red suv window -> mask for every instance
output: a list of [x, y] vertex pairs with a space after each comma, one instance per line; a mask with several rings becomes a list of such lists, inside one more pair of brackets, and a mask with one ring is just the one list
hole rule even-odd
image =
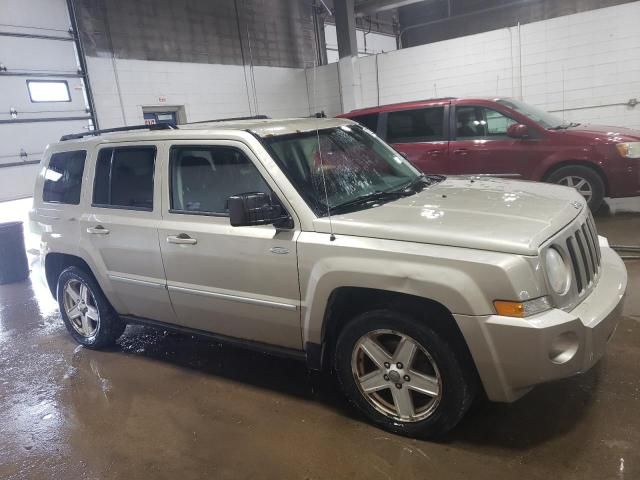
[[495, 110], [483, 107], [469, 106], [460, 106], [456, 108], [456, 135], [457, 139], [480, 138], [505, 137], [508, 127], [518, 122]]
[[390, 143], [405, 143], [439, 141], [444, 139], [444, 107], [434, 107], [397, 111], [388, 113], [386, 141]]

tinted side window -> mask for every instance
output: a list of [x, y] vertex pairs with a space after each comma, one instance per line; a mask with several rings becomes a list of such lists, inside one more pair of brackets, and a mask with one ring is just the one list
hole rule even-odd
[[239, 150], [231, 147], [217, 146], [193, 146], [177, 147], [173, 146], [171, 150], [170, 168], [171, 174], [171, 207], [172, 211], [218, 214], [224, 215], [228, 214], [228, 197], [242, 193], [257, 192], [272, 193], [253, 163]]
[[456, 108], [456, 119], [457, 125], [456, 130], [457, 138], [486, 138], [506, 136], [506, 132], [509, 126], [516, 123], [514, 120], [495, 110], [483, 107], [463, 106]]
[[147, 210], [153, 210], [153, 184], [155, 157], [156, 151], [155, 147], [119, 147], [100, 150], [97, 161], [94, 187], [93, 204], [97, 206]]
[[377, 133], [378, 125], [379, 114], [375, 113], [376, 114], [371, 114], [352, 117], [351, 119], [359, 123], [367, 128], [374, 133]]
[[71, 204], [77, 205], [80, 201], [82, 179], [86, 155], [86, 150], [55, 153], [51, 156], [45, 175], [45, 179], [43, 191], [43, 201], [48, 202]]
[[392, 143], [402, 143], [421, 142], [438, 141], [444, 139], [444, 107], [433, 107], [429, 108], [391, 112], [388, 114], [387, 127], [387, 142]]

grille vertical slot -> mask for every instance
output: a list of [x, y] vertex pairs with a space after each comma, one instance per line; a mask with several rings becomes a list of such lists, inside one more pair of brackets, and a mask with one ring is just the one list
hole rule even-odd
[[601, 255], [599, 242], [596, 228], [591, 217], [587, 217], [586, 223], [592, 236], [595, 248], [595, 252], [597, 257], [597, 263], [600, 267], [601, 259]]
[[583, 290], [583, 281], [582, 272], [580, 268], [576, 250], [574, 247], [574, 237], [569, 237], [566, 242], [569, 253], [573, 267], [574, 275], [578, 292], [580, 294]]
[[595, 247], [593, 243], [593, 238], [590, 233], [587, 229], [586, 222], [581, 228], [586, 243], [590, 261], [592, 266], [593, 266], [594, 276], [596, 276], [599, 270], [599, 265], [597, 261], [597, 257], [595, 253]]
[[575, 233], [575, 237], [582, 260], [582, 264], [584, 268], [586, 275], [586, 283], [587, 285], [593, 280], [594, 271], [587, 254], [586, 243], [585, 239], [583, 237], [582, 232], [578, 229]]

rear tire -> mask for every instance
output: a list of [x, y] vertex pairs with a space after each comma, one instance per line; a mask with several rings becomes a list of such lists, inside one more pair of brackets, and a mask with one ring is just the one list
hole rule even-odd
[[66, 327], [73, 338], [80, 344], [89, 348], [98, 349], [112, 345], [123, 334], [127, 324], [120, 319], [106, 298], [97, 282], [92, 275], [77, 267], [69, 267], [62, 272], [58, 278], [57, 287], [57, 298], [61, 314]]
[[434, 438], [444, 435], [457, 425], [472, 404], [478, 387], [477, 377], [474, 370], [463, 353], [458, 351], [452, 341], [411, 316], [387, 309], [381, 309], [360, 314], [344, 327], [337, 341], [334, 359], [334, 366], [343, 391], [352, 404], [374, 424], [391, 432], [411, 437]]
[[605, 187], [604, 182], [599, 173], [590, 167], [579, 165], [572, 165], [558, 168], [548, 176], [546, 180], [548, 182], [576, 188], [581, 195], [585, 198], [591, 211], [595, 213], [602, 205], [605, 193]]

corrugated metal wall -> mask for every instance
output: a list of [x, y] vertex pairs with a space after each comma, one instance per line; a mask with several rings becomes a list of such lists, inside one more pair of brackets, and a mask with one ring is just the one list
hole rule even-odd
[[239, 65], [244, 63], [257, 65], [287, 67], [303, 67], [313, 60], [314, 42], [311, 0], [187, 0], [181, 1], [159, 0], [76, 0], [79, 26], [87, 56], [111, 56], [112, 52], [116, 58], [161, 61], [168, 61]]

